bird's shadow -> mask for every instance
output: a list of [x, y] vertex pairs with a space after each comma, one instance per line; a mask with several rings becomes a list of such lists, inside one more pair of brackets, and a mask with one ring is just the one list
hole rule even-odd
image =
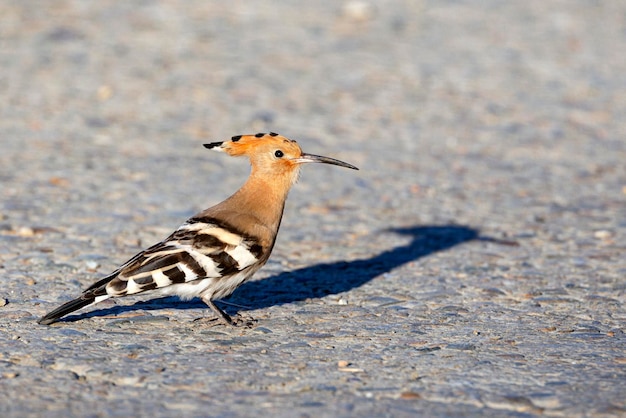
[[[442, 226], [418, 226], [390, 229], [386, 232], [409, 236], [412, 240], [407, 244], [384, 251], [372, 257], [350, 261], [341, 261], [317, 264], [291, 271], [280, 273], [261, 280], [245, 282], [229, 300], [242, 307], [229, 306], [228, 310], [253, 310], [341, 293], [356, 288], [385, 273], [405, 264], [469, 241], [476, 240], [498, 242], [511, 245], [510, 242], [480, 236], [478, 230], [467, 226], [451, 225]], [[129, 306], [118, 306], [66, 317], [63, 321], [74, 321], [90, 317], [118, 315], [125, 312], [137, 310], [181, 309], [198, 309], [208, 307], [198, 299], [190, 302], [181, 301], [176, 297], [165, 297], [146, 301], [141, 301]]]

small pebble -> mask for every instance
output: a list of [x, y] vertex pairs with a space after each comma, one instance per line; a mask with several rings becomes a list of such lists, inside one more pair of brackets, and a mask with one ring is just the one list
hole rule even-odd
[[16, 235], [23, 237], [33, 237], [35, 234], [34, 229], [29, 227], [21, 227], [16, 231]]
[[407, 400], [420, 399], [421, 397], [418, 393], [414, 392], [404, 392], [400, 394], [400, 398], [403, 399]]
[[255, 327], [253, 331], [258, 333], [267, 334], [271, 334], [272, 332], [271, 330], [265, 327]]
[[606, 230], [599, 230], [594, 232], [594, 237], [598, 239], [608, 239], [612, 237], [613, 235], [614, 234], [610, 231]]
[[86, 267], [90, 270], [95, 270], [99, 268], [100, 266], [101, 265], [97, 262], [93, 260], [89, 260], [85, 262]]
[[365, 1], [353, 0], [344, 4], [342, 12], [344, 16], [351, 20], [358, 22], [363, 22], [369, 20], [373, 17], [374, 13], [374, 9], [373, 5]]
[[337, 366], [340, 368], [344, 368], [349, 366], [351, 364], [348, 361], [344, 360], [340, 360], [339, 362], [338, 360]]

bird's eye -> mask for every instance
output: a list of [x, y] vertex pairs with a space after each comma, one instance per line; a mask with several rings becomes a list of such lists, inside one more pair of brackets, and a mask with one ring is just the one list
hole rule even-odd
[[276, 150], [274, 154], [276, 158], [282, 158], [284, 155], [283, 151], [279, 150]]

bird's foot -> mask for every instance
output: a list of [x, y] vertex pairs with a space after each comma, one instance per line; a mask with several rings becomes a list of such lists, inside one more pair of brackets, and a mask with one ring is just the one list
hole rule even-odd
[[230, 316], [226, 315], [218, 317], [203, 317], [194, 319], [193, 322], [197, 322], [206, 323], [212, 327], [225, 325], [237, 328], [251, 328], [255, 326], [258, 321], [253, 318], [249, 316], [243, 316], [238, 314], [234, 318]]
[[250, 316], [244, 316], [240, 314], [236, 314], [238, 315], [234, 318], [231, 317], [231, 324], [229, 325], [236, 327], [249, 328], [253, 328], [258, 322], [258, 321]]

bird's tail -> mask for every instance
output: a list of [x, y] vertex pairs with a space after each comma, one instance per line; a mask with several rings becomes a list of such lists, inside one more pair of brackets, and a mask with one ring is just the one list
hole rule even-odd
[[48, 325], [53, 323], [57, 321], [64, 316], [70, 313], [94, 303], [96, 303], [96, 297], [92, 295], [88, 295], [88, 298], [83, 295], [81, 297], [77, 298], [66, 303], [62, 305], [40, 318], [37, 322], [43, 325]]
[[112, 274], [102, 279], [87, 289], [81, 296], [62, 305], [40, 318], [37, 322], [43, 325], [48, 325], [54, 323], [64, 316], [70, 313], [90, 305], [104, 300], [110, 298], [106, 291], [106, 284], [112, 280], [117, 275], [117, 271]]

